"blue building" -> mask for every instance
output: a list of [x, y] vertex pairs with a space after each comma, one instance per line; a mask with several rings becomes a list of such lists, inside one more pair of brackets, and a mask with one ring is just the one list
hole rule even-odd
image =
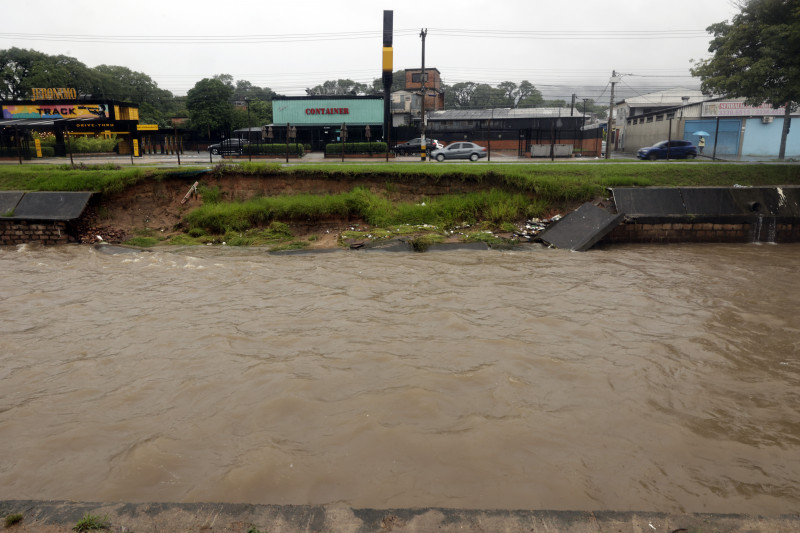
[[[700, 137], [697, 132], [704, 132], [705, 148], [702, 155], [726, 158], [758, 158], [769, 159], [778, 158], [785, 111], [783, 107], [774, 110], [768, 103], [757, 107], [744, 105], [744, 99], [708, 98], [703, 101], [681, 105], [662, 107], [640, 115], [627, 117], [624, 123], [624, 135], [619, 149], [626, 152], [636, 152], [639, 148], [669, 139], [683, 139], [698, 144]], [[800, 157], [800, 127], [796, 127], [788, 133], [785, 157]], [[800, 125], [800, 109], [791, 115]]]

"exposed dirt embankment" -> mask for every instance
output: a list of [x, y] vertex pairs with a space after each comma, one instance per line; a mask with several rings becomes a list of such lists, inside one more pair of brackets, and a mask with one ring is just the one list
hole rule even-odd
[[[295, 176], [282, 174], [271, 176], [228, 174], [217, 176], [208, 173], [195, 177], [174, 177], [159, 179], [148, 179], [121, 192], [95, 195], [77, 226], [81, 242], [96, 242], [98, 235], [108, 242], [121, 242], [146, 229], [159, 232], [166, 236], [183, 232], [183, 217], [203, 203], [202, 192], [205, 188], [219, 190], [221, 201], [243, 201], [254, 197], [299, 194], [338, 194], [350, 191], [357, 186], [365, 187], [394, 201], [416, 201], [422, 198], [446, 194], [461, 194], [485, 189], [488, 185], [449, 178], [422, 178], [411, 181], [388, 181], [379, 177], [332, 178], [325, 176]], [[335, 237], [354, 223], [364, 223], [358, 220], [328, 219], [313, 221], [288, 221], [294, 235], [300, 237], [311, 234], [324, 236], [311, 246], [324, 247], [335, 246]], [[198, 192], [193, 193], [182, 203], [195, 181], [199, 181]]]

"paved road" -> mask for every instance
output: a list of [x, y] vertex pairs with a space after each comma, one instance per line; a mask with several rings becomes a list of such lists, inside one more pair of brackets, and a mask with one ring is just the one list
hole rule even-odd
[[[72, 159], [75, 165], [90, 165], [111, 163], [120, 166], [179, 166], [178, 155], [146, 155], [132, 159], [130, 156], [110, 155], [74, 155]], [[473, 164], [477, 165], [490, 163], [519, 164], [530, 164], [551, 163], [550, 158], [538, 158], [534, 159], [499, 153], [493, 153], [490, 161], [484, 159], [477, 162], [461, 161], [447, 161], [440, 163], [430, 160], [423, 162], [418, 155], [390, 158], [388, 162], [431, 164]], [[215, 165], [224, 162], [248, 161], [246, 157], [235, 158], [211, 155], [206, 152], [188, 152], [180, 155], [180, 166]], [[300, 159], [289, 159], [289, 165], [297, 164], [324, 163], [336, 164], [342, 161], [336, 158], [325, 158], [322, 152], [310, 152]], [[615, 152], [610, 159], [633, 164], [665, 164], [672, 163], [667, 161], [645, 162], [635, 161], [635, 154]], [[554, 162], [561, 163], [567, 162], [579, 164], [596, 163], [604, 163], [605, 159], [590, 157], [585, 158], [556, 158]], [[34, 159], [29, 161], [23, 160], [23, 164], [70, 164], [70, 158], [58, 158]], [[745, 157], [726, 162], [761, 163], [768, 162], [782, 164], [772, 159]], [[377, 164], [383, 163], [385, 159], [345, 159], [344, 163], [365, 162]], [[17, 159], [0, 159], [0, 164], [13, 165], [20, 163]], [[272, 161], [286, 164], [284, 159], [263, 159], [253, 158], [254, 162]], [[703, 157], [696, 160], [696, 162], [707, 162], [712, 159]], [[791, 158], [783, 162], [789, 164], [799, 162]], [[681, 164], [691, 164], [681, 160]]]

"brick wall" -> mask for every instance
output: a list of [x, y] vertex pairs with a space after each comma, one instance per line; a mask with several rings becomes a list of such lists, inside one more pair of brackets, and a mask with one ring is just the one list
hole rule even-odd
[[750, 223], [720, 223], [706, 222], [700, 223], [682, 222], [660, 223], [642, 223], [630, 222], [620, 225], [604, 238], [602, 242], [615, 243], [631, 242], [638, 243], [716, 242], [742, 243], [757, 242], [800, 242], [800, 223], [778, 223], [771, 219], [763, 219], [760, 224], [756, 222]]
[[65, 221], [48, 221], [0, 220], [0, 245], [13, 245], [37, 242], [48, 245], [55, 244], [63, 244], [76, 241], [68, 234]]

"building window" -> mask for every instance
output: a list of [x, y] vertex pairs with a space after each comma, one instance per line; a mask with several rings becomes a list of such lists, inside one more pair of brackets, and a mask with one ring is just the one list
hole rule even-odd
[[653, 121], [653, 117], [651, 116], [649, 117], [647, 117], [646, 120], [647, 123], [652, 123]]
[[669, 113], [666, 116], [667, 119], [674, 119], [675, 115], [675, 113], [673, 112]]
[[663, 121], [664, 119], [664, 115], [659, 115], [656, 117], [656, 121]]

